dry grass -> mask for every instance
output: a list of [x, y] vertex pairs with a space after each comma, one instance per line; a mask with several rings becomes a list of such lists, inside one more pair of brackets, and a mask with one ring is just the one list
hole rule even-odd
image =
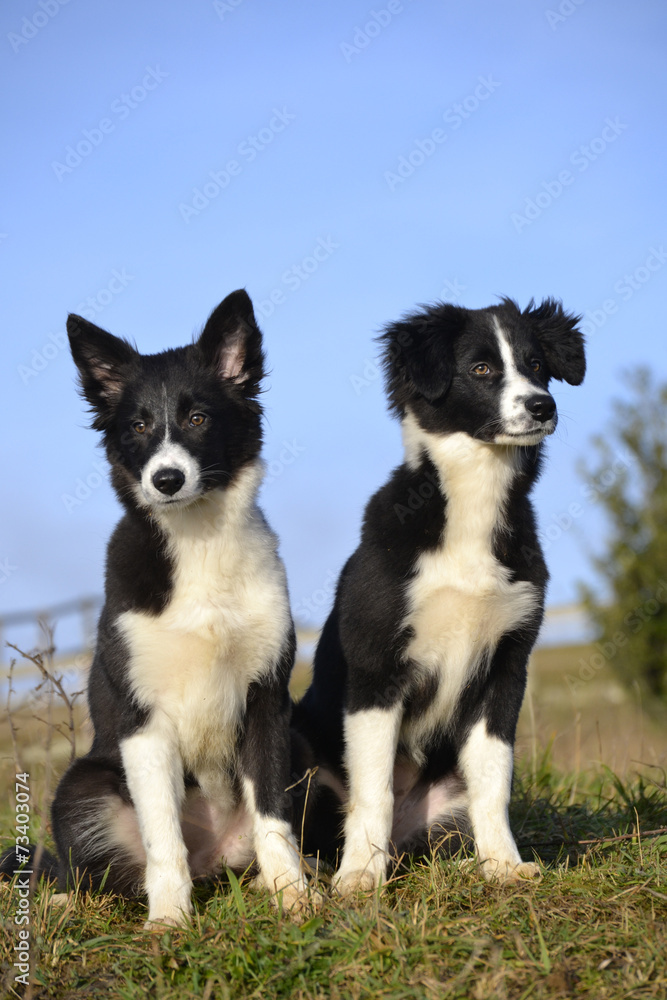
[[537, 649], [532, 658], [527, 696], [520, 716], [517, 749], [521, 757], [532, 757], [541, 747], [550, 746], [555, 767], [564, 772], [588, 774], [604, 765], [622, 777], [628, 776], [644, 766], [667, 768], [667, 728], [662, 717], [647, 713], [637, 692], [629, 693], [621, 687], [609, 664], [594, 669], [596, 649], [590, 646], [575, 646], [562, 649], [555, 648]]
[[[34, 1000], [82, 1000], [103, 993], [126, 1000], [246, 997], [339, 998], [549, 998], [663, 998], [667, 991], [667, 834], [648, 834], [667, 825], [667, 792], [663, 770], [651, 765], [664, 758], [666, 739], [644, 718], [639, 726], [636, 704], [617, 701], [609, 724], [602, 694], [577, 691], [579, 704], [558, 696], [570, 653], [548, 651], [548, 663], [537, 666], [535, 685], [521, 721], [520, 758], [511, 819], [525, 858], [539, 857], [544, 864], [543, 880], [500, 890], [451, 860], [432, 858], [398, 870], [384, 893], [343, 903], [328, 897], [321, 912], [300, 926], [272, 910], [265, 896], [231, 879], [196, 887], [196, 916], [190, 929], [149, 936], [141, 931], [145, 905], [108, 896], [69, 899], [64, 907], [53, 905], [49, 888], [39, 888], [31, 905], [35, 985], [27, 995]], [[35, 720], [34, 706], [15, 716], [18, 746], [31, 777], [34, 797], [48, 796], [44, 743], [47, 726]], [[7, 996], [22, 996], [13, 979], [17, 893], [6, 884], [0, 891], [2, 984]], [[49, 755], [56, 773], [64, 767], [70, 753], [67, 737], [55, 735]], [[10, 811], [15, 805], [9, 784], [5, 808], [0, 811], [0, 830], [11, 838]], [[9, 732], [2, 733], [6, 779], [14, 775]], [[632, 726], [633, 749], [622, 747], [628, 738], [620, 726]], [[632, 774], [634, 747], [645, 765]], [[606, 766], [615, 759], [621, 766], [617, 774]], [[37, 816], [33, 836], [43, 822]], [[61, 721], [55, 708], [51, 723]]]

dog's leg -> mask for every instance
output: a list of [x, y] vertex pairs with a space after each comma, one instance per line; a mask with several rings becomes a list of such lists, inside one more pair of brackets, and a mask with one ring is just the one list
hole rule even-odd
[[191, 878], [188, 863], [188, 856], [181, 829], [181, 809], [185, 795], [183, 766], [175, 739], [167, 729], [149, 723], [148, 727], [122, 741], [121, 750], [127, 783], [137, 815], [142, 840], [146, 853], [145, 886], [149, 903], [149, 913], [146, 927], [167, 923], [178, 926], [184, 924], [192, 911], [191, 896]]
[[374, 889], [385, 879], [393, 813], [393, 773], [403, 708], [400, 702], [388, 709], [373, 708], [346, 714], [344, 722], [345, 734], [345, 764], [348, 776], [349, 800], [345, 825], [345, 843], [342, 861], [334, 881], [337, 891], [344, 896], [358, 889]]
[[468, 811], [474, 838], [478, 862], [486, 879], [502, 882], [516, 881], [537, 876], [540, 872], [539, 866], [531, 862], [523, 863], [510, 828], [508, 814], [513, 768], [513, 745], [487, 732], [487, 721], [483, 718], [473, 726], [459, 755], [459, 765], [467, 786], [468, 800]]
[[145, 863], [145, 855], [139, 834], [135, 813], [119, 771], [89, 756], [73, 761], [59, 783], [52, 807], [52, 826], [60, 863], [59, 880], [63, 889], [78, 882], [84, 890], [92, 889], [132, 896], [140, 892]]
[[281, 893], [284, 908], [296, 911], [319, 901], [317, 893], [309, 892], [295, 836], [290, 821], [292, 810], [288, 789], [290, 756], [289, 725], [290, 702], [285, 678], [272, 678], [253, 683], [249, 689], [244, 732], [240, 748], [240, 761], [244, 799], [253, 819], [255, 850], [262, 881], [272, 894]]

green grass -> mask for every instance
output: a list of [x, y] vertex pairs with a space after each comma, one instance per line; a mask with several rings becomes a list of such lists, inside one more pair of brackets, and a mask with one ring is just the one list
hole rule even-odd
[[[619, 702], [609, 678], [602, 673], [572, 694], [563, 679], [588, 652], [587, 648], [539, 651], [534, 658], [533, 677], [519, 727], [517, 776], [512, 804], [512, 826], [525, 859], [539, 858], [545, 867], [541, 881], [502, 888], [489, 885], [473, 870], [438, 857], [415, 862], [397, 871], [383, 893], [341, 902], [325, 893], [323, 909], [300, 925], [276, 910], [265, 894], [231, 878], [195, 887], [195, 916], [188, 930], [152, 934], [142, 931], [146, 905], [109, 896], [71, 897], [63, 907], [53, 904], [49, 887], [39, 888], [31, 905], [35, 983], [31, 991], [14, 988], [17, 890], [0, 882], [0, 997], [26, 996], [30, 1000], [85, 1000], [102, 995], [123, 1000], [211, 998], [341, 998], [459, 998], [489, 1000], [588, 997], [593, 1000], [667, 997], [667, 834], [648, 834], [667, 826], [667, 789], [662, 765], [667, 757], [667, 737], [630, 698]], [[46, 826], [49, 799], [69, 756], [63, 706], [56, 703], [52, 712], [29, 704], [12, 711], [22, 769], [30, 770], [33, 841]], [[12, 844], [13, 764], [10, 728], [0, 722], [0, 780], [6, 791], [0, 806], [1, 844]], [[79, 754], [89, 738], [80, 706], [74, 713]]]
[[[315, 998], [559, 998], [665, 998], [667, 988], [667, 835], [641, 835], [667, 824], [667, 790], [662, 772], [622, 781], [603, 768], [583, 786], [581, 773], [568, 779], [555, 773], [547, 751], [532, 769], [519, 771], [512, 806], [512, 824], [526, 860], [536, 855], [546, 864], [541, 882], [503, 888], [490, 885], [477, 874], [447, 859], [428, 859], [398, 871], [383, 893], [344, 902], [327, 897], [320, 912], [299, 925], [273, 908], [265, 894], [230, 880], [200, 885], [195, 890], [196, 915], [189, 930], [152, 934], [141, 931], [146, 912], [144, 905], [107, 896], [71, 897], [64, 907], [52, 905], [48, 888], [38, 890], [31, 909], [36, 960], [33, 1000], [74, 1000], [104, 993], [114, 998]], [[4, 930], [1, 941], [3, 995], [24, 995], [12, 991], [15, 896], [7, 884], [0, 892]], [[629, 835], [630, 839], [583, 844], [578, 841]], [[5, 813], [2, 833], [11, 833]]]

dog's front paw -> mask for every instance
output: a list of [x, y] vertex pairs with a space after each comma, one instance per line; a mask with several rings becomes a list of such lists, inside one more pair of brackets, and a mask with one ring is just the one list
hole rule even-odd
[[184, 928], [188, 923], [188, 915], [183, 914], [181, 910], [180, 916], [168, 916], [148, 919], [143, 926], [143, 930], [151, 932], [163, 932], [169, 928]]
[[155, 931], [163, 930], [167, 927], [186, 927], [193, 912], [189, 892], [186, 897], [183, 893], [169, 897], [162, 896], [157, 899], [149, 899], [149, 913], [148, 918], [144, 925], [144, 930]]
[[284, 913], [289, 914], [295, 921], [299, 922], [318, 910], [322, 905], [324, 901], [323, 895], [301, 876], [299, 876], [288, 882], [285, 878], [276, 879], [273, 885], [269, 885], [263, 876], [258, 876], [253, 886], [267, 888], [272, 893], [270, 902], [274, 907], [282, 909]]
[[320, 907], [324, 900], [323, 896], [315, 889], [312, 881], [308, 881], [303, 871], [297, 870], [288, 874], [287, 872], [274, 878], [268, 878], [265, 874], [260, 872], [252, 883], [253, 888], [266, 888], [271, 894], [271, 904], [298, 919], [303, 918]]
[[323, 905], [324, 898], [320, 892], [304, 883], [295, 883], [285, 887], [272, 897], [272, 902], [277, 906], [282, 904], [282, 909], [296, 919], [304, 918], [316, 911]]
[[370, 862], [365, 868], [349, 868], [341, 867], [333, 880], [334, 893], [342, 897], [346, 897], [358, 892], [366, 892], [374, 890], [384, 882], [384, 865], [377, 866]]
[[493, 859], [487, 859], [480, 864], [483, 875], [488, 880], [502, 885], [540, 879], [542, 874], [539, 864], [533, 862], [522, 862], [516, 863], [509, 861], [500, 862]]
[[68, 904], [73, 895], [72, 893], [66, 892], [60, 892], [56, 893], [53, 893], [49, 899], [50, 905], [57, 907], [63, 907]]

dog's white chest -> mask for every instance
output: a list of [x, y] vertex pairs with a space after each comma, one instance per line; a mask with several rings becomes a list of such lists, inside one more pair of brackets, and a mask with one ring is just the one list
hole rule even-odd
[[192, 767], [229, 758], [235, 745], [238, 725], [243, 716], [249, 684], [276, 668], [291, 623], [284, 571], [276, 552], [275, 539], [258, 511], [238, 522], [230, 516], [228, 497], [222, 497], [216, 510], [213, 497], [205, 521], [199, 507], [184, 511], [167, 526], [170, 553], [174, 565], [172, 593], [164, 611], [157, 616], [134, 612], [125, 612], [117, 622], [129, 646], [129, 680], [139, 703], [164, 717], [173, 730], [184, 760]]
[[414, 633], [405, 653], [424, 677], [433, 676], [437, 679], [437, 694], [425, 714], [406, 724], [404, 737], [409, 744], [421, 745], [435, 727], [445, 725], [453, 712], [462, 689], [477, 670], [485, 666], [502, 636], [513, 629], [534, 610], [538, 594], [531, 583], [510, 581], [509, 571], [493, 556], [493, 533], [502, 523], [506, 498], [514, 472], [510, 454], [506, 449], [489, 448], [461, 433], [438, 439], [422, 433], [428, 440], [430, 455], [437, 467], [447, 500], [445, 529], [438, 549], [421, 554], [407, 590], [408, 612], [404, 623]]

